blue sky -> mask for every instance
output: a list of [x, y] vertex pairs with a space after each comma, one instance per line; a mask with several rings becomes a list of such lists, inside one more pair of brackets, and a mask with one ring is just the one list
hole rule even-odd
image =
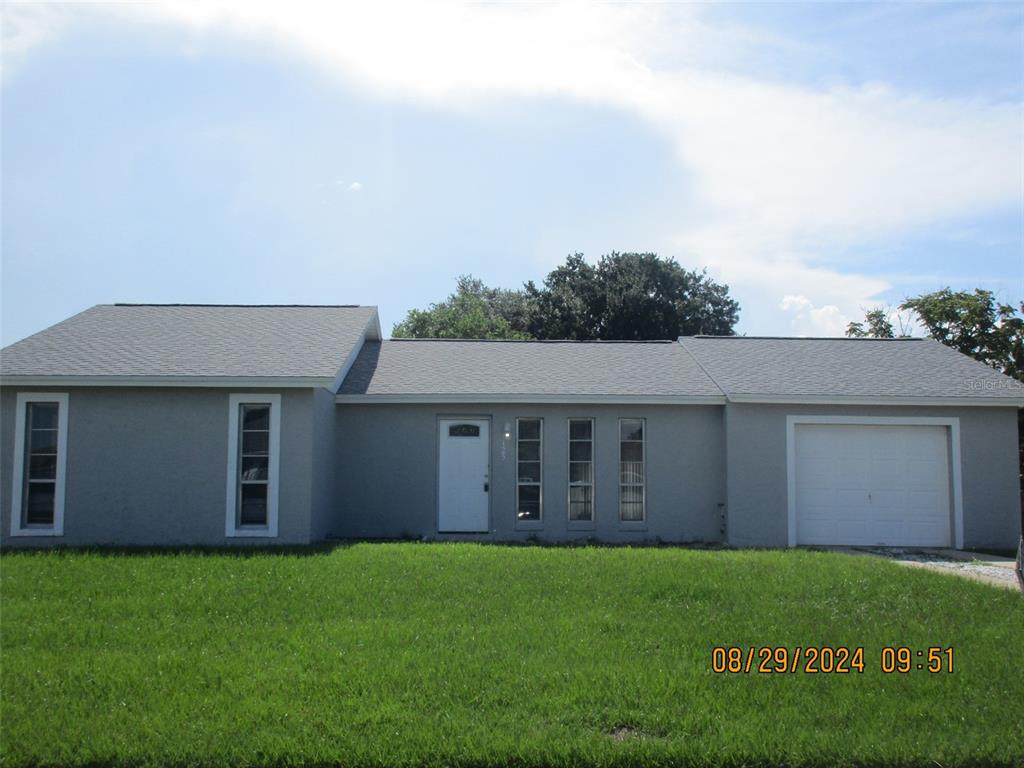
[[992, 288], [1006, 302], [1024, 299], [1024, 11], [1020, 5], [918, 4], [519, 5], [515, 6], [251, 4], [5, 5], [2, 91], [2, 338], [5, 345], [98, 302], [377, 303], [386, 331], [410, 309], [444, 298], [461, 272], [507, 288], [541, 278], [571, 251], [652, 250], [727, 281], [741, 305], [741, 333], [834, 335], [865, 309], [943, 286]]

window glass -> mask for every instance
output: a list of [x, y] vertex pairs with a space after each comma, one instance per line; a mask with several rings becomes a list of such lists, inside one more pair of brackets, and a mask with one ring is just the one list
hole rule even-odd
[[570, 441], [570, 462], [590, 462], [592, 458], [591, 454], [592, 448], [592, 443], [589, 439], [578, 439]]
[[592, 434], [592, 421], [589, 419], [574, 419], [570, 421], [570, 440], [591, 440]]
[[268, 524], [269, 465], [270, 439], [270, 404], [240, 404], [240, 429], [239, 484], [237, 518], [237, 525], [262, 527]]
[[269, 407], [263, 405], [259, 406], [243, 406], [243, 430], [256, 430], [269, 431], [270, 427], [269, 416]]
[[624, 441], [643, 441], [643, 419], [624, 419], [620, 421], [620, 439]]
[[49, 526], [53, 524], [54, 518], [55, 492], [55, 483], [29, 482], [26, 496], [25, 513], [25, 525], [38, 525]]
[[542, 431], [540, 419], [518, 419], [517, 427], [517, 519], [521, 521], [540, 521], [542, 514]]
[[449, 426], [449, 437], [480, 437], [480, 429], [479, 425], [469, 424], [458, 424]]
[[645, 428], [644, 419], [620, 419], [620, 520], [625, 521], [643, 521], [645, 517], [645, 445], [644, 440]]
[[59, 403], [29, 402], [26, 406], [25, 419], [26, 431], [22, 514], [22, 525], [48, 527], [54, 525], [55, 515], [58, 445]]
[[58, 434], [56, 429], [42, 429], [32, 428], [30, 446], [32, 455], [45, 454], [55, 454], [57, 450], [57, 438]]
[[49, 455], [30, 455], [30, 477], [37, 479], [56, 480], [57, 460], [56, 453]]
[[244, 430], [243, 435], [242, 448], [243, 456], [250, 455], [260, 455], [264, 456], [268, 455], [269, 449], [269, 430], [257, 431]]
[[242, 468], [241, 472], [243, 480], [267, 480], [269, 476], [268, 471], [269, 457], [265, 456], [242, 456]]
[[519, 478], [520, 482], [541, 482], [540, 469], [540, 461], [536, 462], [519, 462]]
[[520, 419], [518, 423], [519, 427], [519, 438], [525, 440], [540, 440], [540, 419]]
[[267, 484], [242, 484], [240, 507], [240, 525], [265, 525], [267, 520]]
[[519, 444], [519, 461], [540, 461], [540, 440], [532, 440], [520, 439]]
[[594, 520], [593, 487], [593, 419], [569, 419], [569, 520], [585, 522]]
[[590, 485], [593, 481], [593, 473], [592, 462], [570, 462], [570, 484], [579, 484]]

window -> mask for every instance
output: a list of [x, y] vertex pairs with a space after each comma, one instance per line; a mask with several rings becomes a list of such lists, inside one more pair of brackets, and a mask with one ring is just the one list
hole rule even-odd
[[456, 424], [449, 426], [449, 437], [473, 437], [475, 438], [480, 436], [480, 429], [479, 425], [471, 424]]
[[12, 476], [18, 479], [13, 485], [11, 533], [15, 535], [63, 536], [63, 525], [68, 395], [64, 393], [19, 393], [17, 397], [17, 411], [15, 429], [16, 451]]
[[229, 427], [228, 494], [226, 536], [277, 536], [277, 522], [280, 412], [280, 395], [230, 395]]
[[542, 511], [542, 419], [517, 419], [517, 521], [541, 521]]
[[568, 419], [569, 437], [569, 520], [576, 522], [589, 522], [594, 520], [593, 495], [594, 486], [593, 467], [593, 441], [594, 423], [592, 419]]
[[645, 518], [645, 419], [619, 419], [620, 435], [620, 520], [624, 522], [642, 522]]

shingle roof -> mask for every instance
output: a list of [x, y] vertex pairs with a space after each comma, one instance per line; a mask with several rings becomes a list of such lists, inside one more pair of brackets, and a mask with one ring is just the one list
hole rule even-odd
[[[463, 396], [545, 398], [619, 397], [703, 401], [731, 399], [914, 398], [950, 398], [1024, 404], [1024, 385], [935, 341], [924, 339], [889, 340], [822, 338], [696, 337], [670, 342], [527, 342], [438, 340], [367, 341], [346, 377], [339, 394], [390, 397], [457, 398]], [[126, 383], [146, 378], [191, 382], [210, 378], [331, 382], [364, 336], [378, 338], [376, 308], [351, 306], [215, 305], [98, 305], [0, 351], [0, 373], [6, 383], [18, 377], [120, 379]]]
[[320, 306], [168, 305], [98, 305], [0, 350], [0, 375], [7, 376], [142, 377], [334, 378], [376, 315], [375, 307]]
[[677, 342], [535, 342], [436, 340], [392, 340], [365, 345], [339, 391], [339, 395], [550, 396], [611, 396], [721, 398], [721, 392]]
[[908, 398], [912, 397], [1021, 399], [1024, 395], [1024, 385], [932, 339], [889, 339], [709, 337], [696, 336], [679, 339], [682, 345], [728, 396]]

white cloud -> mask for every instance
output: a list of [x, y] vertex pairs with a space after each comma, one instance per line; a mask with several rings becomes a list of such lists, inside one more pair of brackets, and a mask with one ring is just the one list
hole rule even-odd
[[47, 5], [40, 3], [15, 3], [5, 2], [0, 7], [0, 60], [2, 60], [2, 75], [4, 79], [9, 78], [18, 65], [32, 49], [58, 37], [70, 22], [71, 11], [67, 8]]
[[[947, 218], [964, 216], [1017, 202], [1024, 193], [1020, 171], [1024, 147], [1021, 104], [928, 98], [881, 86], [813, 88], [724, 73], [724, 65], [742, 61], [745, 49], [764, 43], [747, 29], [717, 27], [702, 20], [700, 6], [581, 4], [318, 4], [253, 1], [247, 2], [116, 4], [90, 7], [151, 23], [177, 24], [197, 35], [233, 34], [296, 53], [346, 81], [392, 97], [414, 99], [448, 109], [471, 110], [507, 95], [564, 97], [630, 111], [652, 123], [673, 141], [681, 165], [691, 174], [698, 209], [681, 211], [676, 241], [683, 261], [710, 266], [732, 284], [756, 330], [779, 318], [779, 304], [789, 297], [788, 312], [810, 329], [831, 328], [890, 286], [883, 280], [821, 268], [819, 255]], [[55, 19], [35, 20], [18, 44], [17, 56], [58, 27]]]
[[349, 190], [353, 192], [358, 192], [362, 190], [363, 186], [360, 181], [353, 181], [348, 187]]
[[793, 334], [800, 336], [836, 336], [843, 335], [849, 320], [837, 306], [831, 304], [819, 307], [815, 306], [808, 298], [802, 295], [785, 295], [780, 303], [779, 308], [792, 315], [791, 325]]

